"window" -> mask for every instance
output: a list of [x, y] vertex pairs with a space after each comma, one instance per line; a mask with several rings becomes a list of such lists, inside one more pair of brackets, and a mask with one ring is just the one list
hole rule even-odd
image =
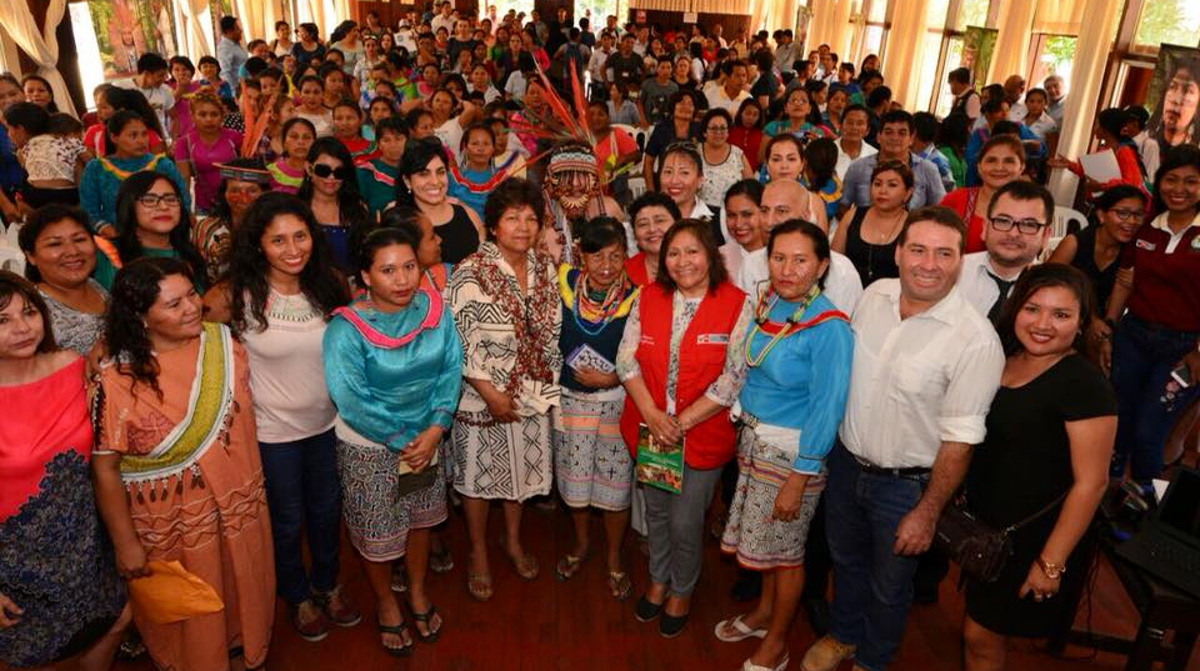
[[1071, 90], [1072, 63], [1078, 40], [1072, 36], [1036, 34], [1031, 44], [1033, 56], [1028, 81], [1028, 88], [1040, 87], [1047, 76], [1057, 75], [1063, 79], [1063, 88], [1067, 91]]
[[991, 0], [962, 0], [959, 9], [958, 20], [954, 27], [960, 30], [964, 30], [969, 26], [987, 27], [989, 16]]
[[1186, 46], [1193, 46], [1200, 42], [1200, 4], [1194, 0], [1146, 0], [1142, 6], [1142, 11], [1133, 43], [1133, 51], [1156, 52], [1159, 44], [1172, 44]]

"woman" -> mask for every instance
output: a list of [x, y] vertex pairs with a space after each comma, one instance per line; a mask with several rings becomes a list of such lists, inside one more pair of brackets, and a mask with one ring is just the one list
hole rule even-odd
[[559, 401], [558, 375], [562, 362], [558, 347], [562, 317], [553, 266], [533, 248], [543, 223], [545, 206], [539, 189], [530, 181], [517, 178], [503, 181], [489, 197], [484, 211], [488, 239], [455, 269], [446, 291], [464, 347], [463, 374], [466, 383], [455, 419], [451, 450], [455, 459], [454, 488], [463, 498], [471, 546], [466, 588], [474, 600], [487, 601], [493, 593], [487, 546], [487, 523], [490, 500], [500, 499], [504, 508], [506, 529], [504, 547], [519, 577], [533, 581], [539, 573], [537, 559], [525, 550], [519, 534], [523, 501], [550, 493], [551, 461], [550, 411]]
[[1000, 386], [987, 415], [987, 437], [972, 459], [965, 483], [970, 509], [984, 522], [998, 528], [1021, 524], [1010, 536], [1013, 548], [997, 581], [986, 583], [967, 580], [964, 626], [966, 668], [972, 671], [1004, 669], [1008, 637], [1047, 637], [1073, 616], [1074, 599], [1089, 577], [1085, 535], [1107, 487], [1107, 471], [1117, 426], [1117, 400], [1100, 370], [1082, 355], [1082, 332], [1092, 316], [1092, 297], [1086, 276], [1072, 267], [1048, 263], [1025, 271], [1004, 306], [998, 329], [1008, 354]]
[[374, 144], [363, 136], [363, 111], [355, 101], [345, 98], [334, 104], [332, 111], [332, 137], [341, 142], [350, 153], [353, 160], [364, 160], [375, 151]]
[[730, 132], [729, 142], [739, 148], [750, 163], [752, 170], [757, 171], [760, 163], [759, 159], [763, 135], [762, 131], [764, 115], [762, 107], [755, 101], [747, 98], [741, 105], [736, 116], [735, 122]]
[[786, 639], [804, 583], [804, 553], [809, 526], [824, 488], [824, 459], [833, 445], [846, 403], [854, 341], [847, 318], [821, 292], [831, 253], [825, 234], [809, 222], [789, 219], [772, 229], [767, 247], [771, 287], [759, 297], [744, 349], [748, 370], [739, 398], [742, 410], [738, 447], [739, 475], [720, 549], [736, 555], [740, 567], [762, 572], [762, 597], [754, 611], [720, 622], [714, 631], [719, 640], [731, 642], [762, 634], [762, 641], [747, 661], [753, 669], [775, 669], [788, 660]]
[[271, 42], [271, 51], [280, 59], [292, 54], [295, 43], [291, 40], [292, 30], [289, 24], [285, 21], [280, 20], [275, 23], [274, 28], [276, 38]]
[[1177, 418], [1197, 395], [1200, 385], [1179, 388], [1172, 380], [1171, 370], [1185, 365], [1193, 381], [1200, 380], [1200, 269], [1200, 171], [1200, 150], [1190, 144], [1169, 149], [1164, 155], [1154, 184], [1153, 219], [1139, 230], [1132, 246], [1119, 260], [1121, 270], [1133, 269], [1132, 283], [1116, 283], [1104, 316], [1112, 334], [1111, 352], [1113, 384], [1118, 394], [1120, 413], [1116, 447], [1110, 477], [1123, 479], [1128, 464], [1131, 478], [1148, 490], [1152, 479], [1161, 475], [1164, 443]]
[[138, 173], [126, 180], [116, 198], [117, 227], [121, 232], [115, 243], [97, 238], [97, 243], [100, 248], [93, 276], [105, 289], [110, 289], [119, 270], [139, 257], [175, 258], [185, 262], [200, 287], [204, 287], [205, 265], [202, 255], [192, 244], [189, 231], [190, 216], [179, 190], [173, 181], [157, 173]]
[[88, 214], [94, 231], [105, 237], [114, 238], [122, 230], [115, 224], [116, 214], [114, 207], [123, 182], [133, 175], [145, 172], [156, 173], [170, 179], [175, 184], [177, 193], [184, 195], [185, 206], [188, 206], [184, 181], [173, 162], [164, 156], [149, 153], [147, 149], [147, 127], [139, 115], [131, 111], [121, 111], [114, 114], [106, 125], [108, 137], [115, 147], [115, 153], [88, 161], [80, 180], [79, 192], [81, 205]]
[[307, 167], [307, 156], [317, 136], [315, 126], [305, 118], [295, 117], [283, 123], [280, 133], [282, 142], [282, 153], [279, 159], [266, 168], [271, 175], [271, 190], [296, 195], [304, 181]]
[[39, 106], [51, 114], [59, 113], [54, 97], [54, 93], [49, 83], [45, 78], [35, 74], [25, 75], [21, 82], [25, 101]]
[[678, 636], [687, 624], [692, 592], [701, 569], [701, 540], [704, 516], [723, 466], [734, 455], [735, 437], [728, 411], [741, 388], [746, 368], [742, 347], [753, 310], [746, 295], [729, 282], [708, 223], [683, 218], [669, 230], [663, 240], [657, 280], [644, 288], [633, 306], [617, 356], [617, 372], [628, 395], [620, 423], [623, 439], [636, 460], [639, 440], [639, 424], [644, 424], [655, 441], [670, 446], [686, 441], [680, 494], [645, 486], [651, 583], [634, 610], [638, 620], [645, 623], [661, 616], [659, 631], [664, 638]]
[[628, 210], [633, 239], [639, 252], [628, 259], [625, 265], [626, 273], [637, 286], [641, 287], [655, 281], [660, 265], [660, 257], [662, 241], [668, 230], [681, 218], [678, 206], [669, 196], [658, 192], [646, 192], [631, 203]]
[[59, 349], [55, 341], [49, 310], [34, 286], [12, 273], [0, 271], [0, 401], [6, 409], [0, 427], [0, 469], [5, 481], [0, 493], [0, 662], [8, 667], [44, 667], [69, 660], [87, 671], [108, 670], [129, 617], [124, 586], [116, 571], [111, 547], [97, 516], [88, 467], [93, 441], [86, 390], [84, 358], [69, 350]]
[[444, 146], [435, 138], [409, 141], [400, 165], [399, 173], [401, 180], [397, 185], [397, 201], [415, 207], [430, 219], [443, 242], [442, 251], [444, 261], [454, 266], [475, 252], [486, 237], [483, 224], [470, 208], [448, 198], [448, 169], [449, 161]]
[[838, 226], [831, 243], [832, 250], [847, 256], [854, 264], [864, 288], [879, 279], [899, 277], [899, 269], [895, 257], [897, 240], [908, 214], [906, 207], [914, 188], [914, 176], [909, 166], [897, 161], [884, 161], [877, 164], [871, 175], [871, 206], [864, 209], [852, 205], [841, 220], [849, 224]]
[[677, 142], [687, 142], [699, 135], [700, 125], [695, 121], [696, 105], [693, 93], [686, 91], [679, 91], [669, 96], [666, 107], [668, 112], [665, 118], [655, 126], [645, 146], [645, 156], [643, 160], [643, 176], [646, 180], [647, 191], [659, 190], [655, 166], [658, 159], [669, 147]]
[[363, 60], [365, 47], [364, 42], [361, 38], [359, 27], [354, 21], [346, 20], [338, 25], [331, 36], [330, 43], [330, 48], [339, 50], [343, 55], [343, 71], [346, 76], [355, 75], [355, 67]]
[[314, 142], [308, 153], [305, 178], [296, 197], [310, 207], [329, 246], [332, 260], [335, 266], [349, 277], [352, 272], [352, 255], [351, 242], [370, 221], [369, 213], [358, 190], [355, 168], [349, 152], [341, 142], [334, 138], [322, 138]]
[[257, 159], [236, 159], [220, 166], [221, 180], [212, 214], [201, 220], [192, 231], [192, 243], [200, 252], [206, 264], [206, 286], [213, 286], [224, 276], [228, 268], [232, 236], [240, 225], [249, 206], [269, 189], [270, 175]]
[[164, 149], [162, 128], [154, 110], [140, 91], [118, 88], [108, 83], [97, 87], [94, 97], [96, 105], [96, 122], [85, 130], [83, 141], [86, 147], [96, 156], [108, 156], [117, 150], [107, 132], [107, 122], [118, 112], [125, 110], [133, 112], [142, 120], [148, 130], [148, 148], [153, 153], [162, 153]]
[[375, 157], [358, 164], [356, 170], [358, 188], [368, 208], [371, 219], [376, 219], [396, 198], [396, 183], [400, 165], [408, 142], [409, 128], [402, 118], [395, 117], [381, 119], [375, 126], [375, 144], [378, 152]]
[[194, 616], [182, 622], [157, 623], [134, 608], [134, 621], [157, 668], [226, 669], [232, 660], [252, 669], [265, 663], [273, 618], [275, 578], [273, 569], [271, 539], [245, 351], [224, 326], [201, 322], [201, 302], [189, 267], [176, 259], [146, 258], [124, 268], [113, 287], [111, 307], [106, 318], [105, 340], [110, 356], [100, 371], [93, 419], [98, 427], [92, 467], [98, 507], [115, 546], [119, 575], [129, 580], [151, 574], [150, 561], [175, 561], [215, 589], [225, 608], [218, 612]]
[[300, 23], [297, 28], [298, 43], [293, 44], [292, 53], [296, 60], [297, 72], [301, 72], [311, 63], [319, 63], [324, 59], [326, 48], [320, 42], [320, 31], [315, 23]]
[[991, 137], [984, 145], [980, 155], [979, 168], [981, 186], [958, 188], [945, 195], [940, 204], [956, 212], [967, 224], [967, 234], [965, 242], [965, 254], [984, 250], [984, 226], [989, 205], [995, 192], [1008, 183], [1021, 178], [1025, 168], [1025, 149], [1018, 137], [1006, 134]]
[[1106, 191], [1095, 199], [1095, 213], [1099, 225], [1089, 226], [1080, 231], [1067, 233], [1047, 261], [1072, 265], [1088, 276], [1095, 294], [1096, 306], [1107, 306], [1117, 279], [1117, 271], [1120, 257], [1128, 245], [1136, 236], [1143, 223], [1149, 201], [1143, 189], [1128, 185], [1119, 185]]
[[325, 336], [325, 369], [329, 393], [338, 409], [337, 444], [347, 527], [377, 601], [381, 645], [393, 656], [411, 654], [413, 642], [391, 590], [393, 561], [404, 556], [408, 572], [409, 604], [420, 640], [430, 644], [439, 638], [442, 622], [426, 590], [425, 578], [429, 559], [430, 529], [448, 518], [443, 471], [437, 460], [439, 444], [450, 426], [462, 383], [462, 346], [451, 315], [438, 292], [420, 285], [422, 273], [415, 253], [419, 242], [398, 228], [378, 228], [365, 235], [358, 256], [359, 278], [368, 291], [364, 299], [336, 311]]
[[768, 137], [773, 137], [780, 134], [789, 133], [795, 135], [805, 141], [821, 137], [827, 137], [833, 135], [828, 129], [822, 126], [812, 124], [808, 117], [813, 109], [807, 92], [802, 88], [795, 88], [786, 97], [781, 119], [769, 122], [764, 129], [764, 134]]
[[842, 117], [843, 113], [849, 104], [849, 94], [846, 89], [838, 87], [832, 90], [828, 95], [825, 108], [821, 113], [823, 123], [832, 131], [834, 135], [839, 137], [843, 134], [842, 121]]
[[706, 113], [701, 123], [703, 143], [700, 148], [703, 161], [704, 180], [699, 192], [699, 198], [714, 211], [720, 209], [723, 203], [725, 193], [731, 185], [752, 175], [752, 170], [748, 161], [741, 149], [728, 141], [730, 130], [733, 124], [732, 116], [722, 108], [713, 108]]
[[606, 103], [611, 121], [615, 124], [644, 128], [646, 125], [639, 109], [635, 102], [627, 98], [625, 87], [615, 82], [608, 85], [609, 98]]
[[871, 113], [867, 108], [861, 105], [850, 105], [841, 113], [840, 136], [837, 141], [838, 157], [836, 168], [839, 179], [844, 179], [847, 170], [852, 162], [860, 158], [870, 156], [879, 153], [877, 149], [864, 141], [870, 129]]
[[1089, 192], [1104, 190], [1120, 184], [1144, 187], [1146, 178], [1145, 169], [1141, 161], [1137, 145], [1123, 132], [1130, 121], [1128, 113], [1118, 108], [1107, 108], [1097, 114], [1094, 135], [1099, 142], [1100, 151], [1112, 151], [1121, 175], [1104, 182], [1099, 182], [1086, 174], [1078, 160], [1072, 161], [1059, 155], [1046, 161], [1046, 165], [1052, 168], [1066, 168], [1083, 180]]
[[64, 205], [51, 204], [36, 210], [19, 233], [19, 244], [26, 257], [25, 276], [35, 284], [47, 307], [46, 318], [54, 330], [58, 346], [87, 357], [102, 334], [104, 313], [107, 307], [108, 292], [91, 277], [97, 263], [96, 246], [88, 229], [86, 214], [75, 208]]
[[723, 244], [725, 237], [722, 232], [722, 226], [715, 214], [699, 196], [701, 184], [705, 179], [702, 157], [692, 144], [676, 143], [669, 146], [662, 155], [655, 178], [659, 191], [669, 196], [677, 205], [684, 219], [691, 218], [709, 221], [718, 243]]
[[[315, 135], [319, 137], [326, 137], [332, 134], [332, 112], [325, 104], [325, 84], [321, 77], [310, 75], [304, 75], [298, 83], [299, 94], [297, 98], [298, 104], [295, 109], [296, 117], [306, 120], [313, 126]], [[335, 68], [334, 74], [340, 77], [340, 71]]]
[[221, 126], [225, 111], [224, 105], [212, 94], [199, 94], [191, 98], [190, 104], [193, 129], [178, 139], [174, 146], [173, 154], [184, 184], [190, 188], [194, 177], [195, 183], [195, 208], [198, 215], [207, 214], [215, 207], [218, 189], [221, 181], [220, 165], [239, 157], [239, 149], [242, 143], [242, 134]]
[[483, 215], [484, 205], [489, 192], [498, 182], [506, 177], [508, 173], [495, 163], [496, 149], [496, 138], [490, 126], [480, 121], [470, 125], [463, 133], [459, 155], [461, 159], [457, 165], [451, 165], [449, 172], [448, 194], [471, 209], [480, 219]]
[[449, 149], [457, 161], [461, 154], [462, 139], [466, 128], [480, 117], [480, 108], [469, 101], [461, 101], [461, 112], [455, 117], [454, 111], [460, 108], [460, 102], [457, 96], [447, 88], [441, 88], [433, 94], [429, 101], [429, 105], [433, 118], [434, 135]]
[[693, 74], [692, 61], [691, 57], [684, 53], [676, 56], [674, 64], [672, 79], [677, 85], [680, 90], [698, 90], [699, 85]]
[[[799, 137], [790, 133], [784, 133], [771, 138], [766, 144], [764, 150], [765, 159], [759, 174], [759, 179], [764, 185], [776, 180], [791, 181], [802, 181], [805, 169], [804, 153]], [[826, 204], [821, 197], [806, 186], [809, 194], [803, 212], [794, 213], [794, 216], [816, 224], [824, 230], [829, 230]]]
[[559, 494], [570, 509], [575, 533], [575, 547], [558, 561], [555, 574], [563, 582], [574, 577], [591, 554], [589, 535], [590, 508], [602, 510], [606, 544], [607, 587], [616, 600], [626, 600], [633, 588], [628, 572], [622, 569], [621, 546], [629, 521], [632, 492], [633, 464], [619, 434], [619, 421], [625, 395], [613, 367], [622, 332], [638, 289], [624, 272], [626, 249], [624, 230], [619, 221], [609, 217], [595, 217], [583, 229], [579, 238], [580, 267], [559, 266], [558, 285], [562, 301], [562, 329], [558, 344], [564, 360], [559, 376], [562, 387], [560, 418], [562, 429], [554, 432], [555, 473]]
[[818, 138], [806, 144], [804, 151], [804, 167], [802, 172], [801, 183], [820, 198], [823, 203], [827, 222], [835, 221], [842, 198], [842, 181], [836, 174], [836, 166], [838, 158], [838, 149], [834, 139], [828, 138]]
[[16, 103], [4, 110], [3, 115], [9, 138], [25, 172], [25, 178], [18, 188], [21, 210], [28, 212], [49, 203], [77, 204], [79, 200], [78, 180], [90, 155], [78, 137], [54, 135], [51, 131], [51, 117], [44, 109], [32, 103]]

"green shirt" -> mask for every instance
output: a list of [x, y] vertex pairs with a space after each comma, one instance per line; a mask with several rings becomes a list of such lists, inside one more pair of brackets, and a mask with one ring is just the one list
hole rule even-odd
[[[110, 290], [119, 269], [115, 267], [109, 257], [98, 250], [96, 254], [97, 262], [92, 275], [95, 280], [103, 286], [106, 290]], [[179, 258], [178, 252], [174, 248], [169, 249], [147, 248], [143, 247], [143, 256], [151, 258]], [[204, 278], [196, 278], [196, 286], [199, 291], [202, 287]]]
[[372, 218], [376, 218], [395, 198], [396, 189], [395, 182], [398, 178], [398, 168], [390, 166], [381, 159], [376, 158], [358, 167], [356, 171], [359, 191], [366, 203]]

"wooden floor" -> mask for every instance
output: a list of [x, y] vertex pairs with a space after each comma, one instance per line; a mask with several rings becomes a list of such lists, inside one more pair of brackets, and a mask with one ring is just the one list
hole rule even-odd
[[[736, 573], [733, 565], [719, 554], [714, 541], [707, 539], [705, 562], [687, 631], [670, 641], [659, 637], [656, 623], [641, 624], [632, 615], [633, 603], [647, 581], [646, 561], [631, 538], [625, 546], [625, 559], [632, 565], [635, 590], [633, 598], [620, 604], [608, 595], [602, 558], [595, 555], [571, 582], [556, 582], [552, 565], [572, 544], [569, 520], [565, 512], [529, 508], [525, 516], [524, 541], [541, 563], [543, 573], [532, 583], [517, 578], [498, 546], [501, 523], [499, 511], [494, 509], [490, 530], [496, 546], [492, 551], [495, 597], [484, 605], [470, 600], [465, 589], [466, 540], [462, 517], [452, 515], [449, 536], [457, 567], [448, 574], [431, 576], [431, 593], [446, 622], [439, 643], [418, 646], [410, 659], [395, 659], [382, 652], [374, 626], [374, 605], [353, 550], [343, 541], [342, 580], [364, 614], [364, 622], [352, 629], [336, 629], [322, 643], [307, 643], [295, 635], [282, 605], [278, 610], [268, 668], [272, 671], [305, 671], [323, 669], [376, 669], [525, 671], [642, 669], [660, 671], [707, 669], [735, 671], [754, 648], [753, 640], [732, 644], [719, 642], [711, 632], [716, 622], [740, 611], [728, 594]], [[939, 605], [913, 607], [903, 645], [891, 668], [930, 671], [960, 670], [962, 601], [949, 578], [943, 583]], [[1090, 622], [1094, 631], [1132, 637], [1137, 615], [1107, 566], [1101, 566], [1091, 600], [1080, 608], [1078, 627]], [[1069, 648], [1064, 659], [1053, 659], [1037, 651], [1033, 643], [1022, 641], [1011, 645], [1009, 670], [1122, 670], [1124, 658], [1080, 648]], [[792, 669], [798, 669], [800, 656], [815, 638], [802, 614], [791, 637]], [[119, 671], [146, 671], [153, 667], [144, 657], [136, 663], [117, 664]], [[593, 519], [593, 540], [603, 538], [599, 517]], [[1200, 653], [1196, 654], [1188, 668], [1200, 669]]]

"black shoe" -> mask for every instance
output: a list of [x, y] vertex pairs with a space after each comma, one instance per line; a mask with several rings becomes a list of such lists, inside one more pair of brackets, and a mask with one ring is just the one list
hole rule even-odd
[[739, 570], [739, 575], [731, 591], [732, 599], [736, 602], [748, 602], [756, 600], [761, 596], [762, 590], [762, 576], [760, 572], [754, 571], [743, 570]]
[[635, 618], [640, 622], [649, 622], [659, 617], [664, 604], [655, 604], [649, 601], [644, 594], [638, 601], [635, 606]]
[[818, 640], [828, 634], [829, 628], [829, 604], [823, 599], [804, 599], [803, 605], [812, 629], [815, 635]]
[[683, 631], [687, 624], [689, 615], [673, 616], [665, 613], [661, 616], [659, 629], [660, 635], [665, 638], [673, 638], [680, 635]]

